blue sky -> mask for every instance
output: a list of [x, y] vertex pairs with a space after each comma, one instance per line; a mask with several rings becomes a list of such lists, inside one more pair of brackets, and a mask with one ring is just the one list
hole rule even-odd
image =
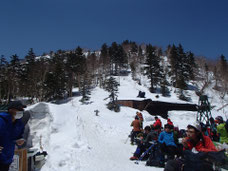
[[1, 0], [0, 5], [0, 55], [5, 55], [8, 59], [12, 54], [17, 54], [20, 58], [24, 58], [30, 48], [33, 48], [37, 56], [44, 52], [55, 51], [59, 49], [66, 50], [75, 48], [79, 46], [93, 50], [100, 48], [103, 43], [110, 44], [115, 41], [119, 43], [126, 39], [134, 41], [138, 43], [150, 43], [162, 47], [164, 51], [168, 45], [173, 43], [177, 45], [181, 43], [185, 51], [191, 50], [195, 55], [202, 55], [211, 58], [216, 58], [223, 54], [228, 58], [228, 0], [131, 0]]

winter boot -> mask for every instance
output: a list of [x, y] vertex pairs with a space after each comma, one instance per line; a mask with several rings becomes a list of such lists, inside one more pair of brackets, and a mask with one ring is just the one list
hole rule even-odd
[[133, 156], [129, 159], [132, 160], [138, 160], [138, 157], [134, 156]]

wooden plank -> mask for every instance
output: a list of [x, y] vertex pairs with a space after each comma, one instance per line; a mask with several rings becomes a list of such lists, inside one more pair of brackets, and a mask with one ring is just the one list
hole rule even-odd
[[16, 151], [15, 149], [15, 154], [19, 156], [19, 171], [27, 171], [27, 149], [17, 149]]

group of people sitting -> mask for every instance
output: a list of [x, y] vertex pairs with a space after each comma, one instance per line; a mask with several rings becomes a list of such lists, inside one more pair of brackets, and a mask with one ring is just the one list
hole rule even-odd
[[[213, 162], [201, 162], [200, 165], [195, 164], [194, 158], [195, 160], [197, 157], [193, 155], [200, 152], [207, 153], [207, 161], [208, 159], [208, 152], [216, 153], [216, 155], [212, 154], [211, 156], [217, 156], [215, 160], [219, 160], [223, 162], [221, 158], [226, 159], [224, 149], [220, 154], [221, 149], [217, 149], [212, 141], [213, 139], [211, 135], [215, 135], [219, 137], [217, 140], [221, 143], [228, 143], [228, 132], [225, 128], [225, 122], [221, 116], [216, 117], [214, 121], [216, 132], [215, 130], [211, 131], [207, 129], [205, 130], [202, 123], [189, 124], [187, 127], [187, 130], [180, 130], [176, 127], [175, 127], [170, 119], [167, 119], [167, 123], [165, 124], [163, 130], [161, 120], [155, 115], [155, 122], [151, 125], [146, 126], [142, 129], [143, 118], [141, 113], [137, 112], [134, 120], [131, 125], [133, 128], [131, 136], [131, 144], [137, 144], [136, 150], [130, 160], [147, 160], [146, 165], [153, 166], [164, 167], [166, 171], [175, 171], [181, 170], [181, 168], [185, 167], [185, 170], [198, 170], [194, 167], [202, 168], [213, 171]], [[190, 155], [194, 162], [190, 162], [186, 160]]]

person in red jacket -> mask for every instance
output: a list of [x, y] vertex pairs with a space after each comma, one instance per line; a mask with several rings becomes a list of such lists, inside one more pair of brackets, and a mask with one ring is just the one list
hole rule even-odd
[[[200, 124], [197, 124], [193, 125], [188, 125], [187, 128], [187, 137], [183, 138], [182, 140], [183, 150], [193, 150], [191, 151], [205, 152], [218, 151], [215, 147], [212, 141], [208, 136], [204, 136], [201, 131], [201, 126]], [[172, 160], [168, 161], [165, 167], [164, 171], [174, 171], [178, 170], [184, 166], [184, 163], [180, 161], [176, 160]], [[207, 170], [206, 167], [205, 169]], [[194, 147], [194, 150], [193, 149]]]
[[170, 126], [174, 126], [172, 120], [171, 122], [170, 118], [167, 119], [167, 124], [172, 125]]
[[194, 125], [188, 125], [187, 128], [187, 137], [183, 139], [182, 140], [183, 147], [184, 149], [182, 150], [192, 150], [194, 147], [196, 151], [206, 152], [213, 151], [217, 151], [217, 150], [214, 145], [212, 141], [208, 136], [204, 136], [201, 131], [200, 126], [201, 125], [192, 126]]
[[152, 125], [154, 129], [161, 129], [162, 125], [162, 123], [160, 119], [156, 116], [155, 117], [155, 121], [153, 125]]
[[133, 125], [133, 129], [131, 135], [131, 143], [133, 146], [134, 140], [134, 139], [137, 135], [138, 134], [141, 132], [141, 125], [140, 127], [141, 123], [140, 125], [139, 117], [137, 116], [135, 116], [135, 119], [131, 124], [132, 127]]

